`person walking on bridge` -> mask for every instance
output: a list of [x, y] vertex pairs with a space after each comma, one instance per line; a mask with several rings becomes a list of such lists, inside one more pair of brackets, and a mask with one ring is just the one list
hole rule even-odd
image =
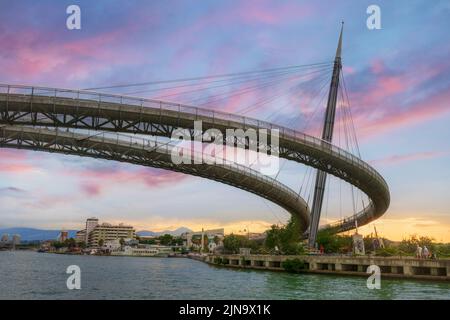
[[428, 259], [429, 257], [429, 251], [427, 247], [425, 246], [424, 245], [423, 252], [423, 257], [424, 259]]
[[418, 244], [417, 246], [416, 251], [416, 258], [420, 259], [422, 256], [422, 246], [421, 248]]

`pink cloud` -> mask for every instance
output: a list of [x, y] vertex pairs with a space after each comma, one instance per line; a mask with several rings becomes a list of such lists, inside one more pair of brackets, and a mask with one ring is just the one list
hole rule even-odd
[[0, 161], [5, 161], [3, 160], [10, 161], [14, 161], [25, 160], [27, 157], [27, 153], [21, 150], [16, 150], [10, 149], [0, 148]]
[[49, 41], [49, 39], [57, 39], [61, 35], [44, 33], [26, 29], [18, 30], [13, 34], [0, 33], [0, 41], [5, 48], [1, 54], [0, 67], [4, 75], [13, 79], [18, 78], [22, 81], [35, 81], [36, 79], [57, 80], [67, 81], [73, 79], [84, 79], [101, 69], [110, 68], [111, 64], [135, 63], [144, 59], [144, 54], [138, 50], [132, 50], [125, 46], [116, 46], [119, 41], [125, 41], [129, 36], [130, 29], [135, 28], [130, 26], [73, 41], [63, 40], [56, 42]]
[[90, 182], [85, 182], [81, 184], [81, 189], [84, 194], [88, 196], [96, 196], [100, 195], [101, 191], [101, 187], [99, 184]]
[[[62, 174], [78, 176], [81, 181], [81, 185], [80, 188], [83, 193], [92, 196], [97, 196], [101, 194], [104, 189], [110, 186], [141, 183], [150, 188], [157, 188], [172, 184], [176, 184], [182, 181], [188, 177], [188, 175], [175, 172], [167, 171], [160, 169], [147, 168], [127, 169], [119, 167], [107, 167], [103, 168], [70, 170]], [[97, 182], [101, 180], [101, 184]]]
[[357, 120], [361, 135], [365, 137], [382, 134], [390, 130], [412, 125], [432, 119], [440, 115], [450, 112], [450, 91], [448, 91], [434, 96], [425, 101], [421, 101], [410, 106], [406, 109], [390, 105], [385, 106], [378, 116], [374, 119], [370, 119], [364, 114], [360, 114]]
[[47, 210], [47, 209], [59, 206], [64, 206], [74, 202], [80, 201], [80, 199], [84, 198], [84, 195], [62, 194], [51, 194], [53, 195], [38, 194], [35, 200], [29, 202], [25, 202], [23, 205], [31, 209], [38, 208]]
[[25, 173], [33, 171], [36, 169], [34, 166], [25, 164], [10, 164], [6, 163], [8, 164], [0, 164], [0, 172], [9, 173], [16, 173], [14, 174], [21, 173]]
[[373, 74], [378, 74], [382, 73], [385, 69], [385, 65], [383, 61], [379, 59], [376, 59], [372, 61], [371, 66], [371, 70]]
[[[189, 177], [187, 175], [160, 169], [132, 166], [129, 168], [125, 168], [121, 165], [117, 166], [104, 166], [106, 167], [88, 168], [89, 169], [80, 168], [60, 169], [52, 174], [65, 175], [76, 177], [80, 182], [80, 190], [84, 195], [93, 196], [99, 196], [102, 192], [104, 188], [115, 185], [132, 184], [140, 183], [149, 188], [159, 188], [168, 185], [178, 183]], [[37, 162], [35, 163], [29, 162], [29, 158], [27, 153], [19, 150], [0, 149], [0, 173], [11, 174], [27, 173], [38, 170], [48, 170], [44, 162]], [[96, 181], [102, 181], [101, 185]]]
[[255, 0], [251, 1], [243, 1], [238, 3], [234, 3], [230, 6], [221, 7], [198, 18], [192, 24], [173, 33], [170, 37], [170, 41], [183, 41], [187, 43], [192, 43], [196, 41], [200, 32], [214, 26], [223, 26], [227, 27], [238, 24], [261, 24], [274, 25], [304, 18], [312, 16], [316, 8], [312, 6], [298, 3], [287, 3], [273, 2], [261, 0]]
[[[450, 92], [446, 89], [435, 92], [426, 91], [427, 86], [437, 78], [445, 74], [450, 66], [448, 62], [440, 62], [420, 63], [414, 60], [409, 63], [414, 64], [414, 68], [404, 67], [404, 71], [391, 71], [382, 60], [373, 60], [367, 73], [361, 77], [367, 80], [369, 84], [359, 83], [356, 90], [349, 92], [355, 122], [359, 135], [363, 138], [383, 134], [392, 129], [413, 125], [436, 117], [449, 111]], [[350, 77], [357, 77], [361, 75], [356, 73]]]
[[[428, 81], [441, 74], [450, 67], [450, 63], [445, 63], [425, 64], [414, 61], [409, 64], [415, 64], [414, 67], [406, 66], [404, 70], [395, 72], [387, 68], [384, 61], [378, 59], [372, 61], [369, 69], [370, 73], [368, 79], [371, 80], [367, 85], [362, 87], [357, 91], [351, 91], [350, 93], [352, 104], [360, 109], [383, 109], [386, 104], [390, 99], [397, 98], [401, 95], [405, 94], [409, 95], [415, 89], [420, 90], [421, 86]], [[354, 74], [353, 77], [358, 77], [358, 74]]]
[[253, 0], [255, 1], [250, 1], [242, 2], [241, 5], [236, 7], [235, 11], [228, 14], [233, 17], [238, 17], [242, 19], [242, 21], [249, 23], [261, 23], [273, 25], [292, 19], [300, 19], [309, 16], [313, 13], [314, 7], [296, 3], [277, 3], [274, 7], [273, 2], [259, 1]]
[[354, 67], [350, 66], [343, 65], [345, 66], [342, 67], [344, 74], [350, 75], [355, 73], [356, 71]]
[[391, 95], [404, 91], [408, 86], [408, 82], [404, 80], [406, 79], [404, 77], [398, 76], [384, 76], [379, 79], [379, 85], [377, 89], [382, 91], [385, 95]]
[[420, 152], [408, 154], [398, 155], [394, 155], [386, 158], [369, 161], [371, 164], [380, 165], [393, 165], [405, 162], [421, 160], [437, 158], [450, 155], [450, 151], [430, 151], [428, 152]]

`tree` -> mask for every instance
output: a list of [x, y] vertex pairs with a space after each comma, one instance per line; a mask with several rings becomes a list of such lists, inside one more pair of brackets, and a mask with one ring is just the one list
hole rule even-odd
[[57, 249], [65, 247], [65, 244], [62, 242], [56, 241], [52, 243], [53, 247], [55, 247], [55, 249]]
[[71, 249], [76, 247], [76, 243], [75, 239], [71, 238], [67, 239], [63, 242], [63, 247], [67, 247], [67, 248]]
[[399, 250], [409, 254], [414, 254], [416, 251], [417, 245], [421, 246], [422, 247], [427, 246], [430, 250], [434, 251], [435, 250], [435, 246], [434, 239], [430, 237], [424, 236], [419, 237], [416, 235], [412, 235], [407, 239], [403, 239], [400, 244], [399, 246]]
[[182, 246], [184, 242], [184, 241], [181, 237], [177, 237], [175, 240], [175, 245]]
[[164, 235], [159, 237], [160, 243], [162, 245], [172, 245], [173, 237], [172, 235], [168, 234], [164, 234]]
[[120, 245], [123, 246], [124, 246], [125, 242], [124, 238], [120, 238], [119, 241]]
[[349, 236], [336, 235], [328, 231], [320, 231], [317, 236], [317, 243], [323, 246], [326, 253], [339, 253], [348, 252], [352, 250], [352, 238]]
[[224, 247], [225, 250], [232, 253], [237, 253], [239, 252], [239, 248], [246, 247], [247, 241], [248, 241], [246, 237], [241, 235], [230, 234], [230, 235], [225, 236], [223, 241]]
[[144, 240], [140, 240], [140, 243], [145, 244], [153, 245], [156, 244], [156, 239], [146, 239]]
[[283, 227], [280, 227], [276, 225], [272, 225], [271, 229], [267, 231], [267, 236], [264, 245], [269, 249], [274, 250], [276, 246], [282, 254], [289, 254], [296, 255], [303, 254], [305, 250], [302, 242], [301, 242], [299, 230], [296, 220], [291, 219], [287, 225]]
[[238, 253], [240, 248], [249, 248], [254, 252], [258, 251], [259, 250], [261, 246], [258, 242], [253, 240], [249, 240], [246, 236], [240, 235], [231, 234], [226, 236], [225, 236], [223, 240], [223, 244], [225, 251], [233, 253]]
[[104, 243], [104, 240], [102, 239], [100, 239], [98, 245], [99, 243], [99, 247], [103, 247]]

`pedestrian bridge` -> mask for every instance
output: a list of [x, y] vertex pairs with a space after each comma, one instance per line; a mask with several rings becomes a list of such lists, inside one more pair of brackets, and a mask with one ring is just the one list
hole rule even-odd
[[[336, 222], [322, 227], [333, 232], [341, 232], [353, 229], [356, 222], [360, 227], [382, 216], [388, 208], [390, 201], [389, 189], [385, 181], [379, 173], [367, 163], [350, 153], [321, 139], [287, 128], [252, 118], [185, 105], [162, 101], [99, 93], [64, 89], [7, 85], [0, 85], [0, 123], [1, 127], [0, 146], [91, 156], [152, 166], [191, 174], [226, 183], [251, 192], [270, 200], [281, 206], [300, 219], [302, 231], [306, 230], [309, 224], [309, 210], [304, 200], [295, 192], [272, 179], [259, 175], [253, 170], [238, 166], [231, 169], [231, 164], [226, 168], [215, 165], [170, 165], [166, 159], [167, 154], [152, 158], [141, 144], [139, 153], [132, 144], [124, 145], [116, 137], [116, 144], [105, 137], [100, 141], [95, 136], [78, 136], [73, 132], [67, 136], [61, 132], [42, 128], [68, 128], [72, 130], [95, 130], [101, 132], [113, 132], [119, 134], [135, 134], [157, 136], [170, 138], [175, 129], [182, 128], [190, 130], [192, 137], [196, 134], [194, 130], [194, 121], [202, 121], [204, 131], [211, 128], [219, 129], [225, 138], [225, 129], [277, 129], [279, 133], [279, 157], [307, 165], [328, 173], [348, 182], [362, 191], [369, 197], [370, 201], [361, 211]], [[261, 145], [261, 141], [248, 141], [270, 150], [271, 145]], [[141, 160], [126, 158], [135, 152]], [[161, 150], [160, 146], [153, 150]]]

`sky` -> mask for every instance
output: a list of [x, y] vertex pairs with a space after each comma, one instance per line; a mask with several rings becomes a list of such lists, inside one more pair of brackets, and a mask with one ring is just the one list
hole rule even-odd
[[[0, 0], [0, 83], [45, 86], [77, 89], [247, 71], [333, 61], [341, 22], [345, 21], [343, 43], [343, 71], [356, 133], [362, 158], [374, 166], [385, 178], [391, 190], [391, 205], [385, 215], [374, 223], [360, 229], [364, 233], [372, 233], [374, 224], [382, 235], [397, 241], [412, 234], [432, 236], [438, 241], [450, 241], [450, 39], [450, 5], [448, 1], [233, 1], [62, 1]], [[0, 148], [0, 227], [32, 227], [52, 229], [70, 228], [81, 229], [86, 218], [96, 215], [101, 221], [130, 223], [138, 230], [165, 230], [184, 226], [193, 229], [224, 227], [226, 232], [261, 232], [272, 224], [286, 222], [290, 215], [281, 208], [246, 192], [213, 181], [172, 172], [102, 160]], [[247, 115], [317, 134], [322, 120], [314, 111], [311, 87], [304, 84], [253, 110]], [[321, 216], [323, 224], [352, 213], [348, 201], [342, 205], [342, 197], [350, 197], [350, 186], [330, 176], [326, 208]], [[205, 107], [236, 113], [259, 98], [274, 95], [281, 83], [270, 87], [266, 86], [252, 92], [220, 100], [202, 100]], [[297, 190], [311, 171], [298, 163], [284, 162], [278, 180]], [[66, 8], [74, 3], [81, 8], [81, 30], [68, 30]], [[381, 8], [381, 29], [368, 30], [366, 8], [373, 3]], [[169, 89], [170, 99], [182, 103], [192, 102], [192, 97], [174, 95]], [[322, 115], [325, 105], [318, 99], [318, 113]], [[141, 92], [138, 96], [155, 97], [149, 92]], [[113, 93], [131, 93], [118, 89]], [[309, 118], [312, 124], [305, 130]]]

